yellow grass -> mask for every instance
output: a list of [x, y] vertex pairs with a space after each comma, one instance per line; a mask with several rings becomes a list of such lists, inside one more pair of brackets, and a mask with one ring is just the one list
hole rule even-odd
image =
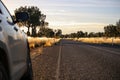
[[74, 40], [83, 42], [92, 43], [99, 43], [99, 44], [103, 43], [107, 43], [112, 44], [112, 43], [116, 44], [120, 44], [120, 37], [118, 38], [107, 38], [104, 37], [100, 38], [74, 38]]
[[51, 38], [41, 37], [32, 38], [34, 37], [28, 37], [29, 47], [31, 48], [35, 48], [37, 46], [51, 46], [55, 43], [59, 42], [60, 39]]

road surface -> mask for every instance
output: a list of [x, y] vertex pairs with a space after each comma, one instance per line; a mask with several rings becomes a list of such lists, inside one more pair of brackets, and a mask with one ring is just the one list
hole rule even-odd
[[[101, 46], [85, 44], [85, 43], [78, 42], [67, 40], [61, 40], [60, 43], [51, 47], [48, 47], [44, 48], [42, 54], [40, 54], [32, 58], [33, 67], [34, 75], [34, 80], [120, 80], [120, 48], [116, 48]], [[39, 48], [35, 51], [37, 51], [38, 54], [39, 52]]]

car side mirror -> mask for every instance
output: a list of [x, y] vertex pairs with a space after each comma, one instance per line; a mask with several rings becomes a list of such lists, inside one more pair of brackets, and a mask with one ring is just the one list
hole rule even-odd
[[29, 16], [27, 12], [17, 12], [19, 13], [15, 13], [16, 21], [15, 20], [16, 23], [19, 22], [27, 21], [29, 18]]

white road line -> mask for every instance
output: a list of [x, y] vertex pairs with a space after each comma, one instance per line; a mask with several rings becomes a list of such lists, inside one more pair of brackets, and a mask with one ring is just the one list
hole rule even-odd
[[87, 46], [94, 48], [105, 51], [112, 53], [119, 55], [120, 55], [120, 53], [113, 51], [106, 49], [101, 48], [89, 45]]
[[60, 71], [60, 67], [61, 55], [61, 49], [62, 51], [61, 42], [60, 44], [59, 51], [58, 60], [56, 72], [56, 80], [61, 80], [59, 79]]

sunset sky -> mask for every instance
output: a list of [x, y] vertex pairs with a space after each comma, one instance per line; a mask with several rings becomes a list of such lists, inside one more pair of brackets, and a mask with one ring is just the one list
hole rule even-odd
[[12, 14], [13, 14], [15, 9], [20, 7], [21, 6], [26, 6], [24, 5], [31, 6], [38, 6], [36, 7], [40, 8], [41, 12], [48, 16], [47, 17], [46, 21], [50, 22], [49, 23], [49, 27], [55, 29], [62, 29], [62, 30], [64, 34], [69, 33], [75, 32], [79, 30], [90, 32], [99, 32], [99, 31], [103, 32], [103, 27], [109, 24], [115, 24], [120, 18], [120, 0], [2, 0], [10, 11], [11, 13]]

